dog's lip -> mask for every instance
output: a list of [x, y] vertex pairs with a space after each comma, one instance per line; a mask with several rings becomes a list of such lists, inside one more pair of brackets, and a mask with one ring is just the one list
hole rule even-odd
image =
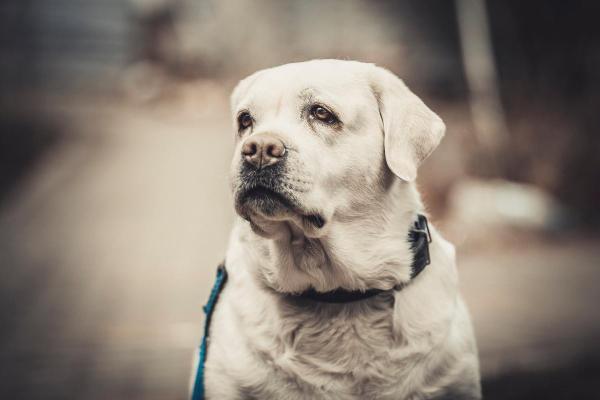
[[257, 185], [247, 189], [241, 194], [240, 199], [240, 203], [245, 203], [248, 199], [252, 197], [259, 198], [268, 198], [273, 199], [278, 201], [288, 208], [294, 210], [298, 209], [297, 208], [292, 200], [287, 196], [283, 193], [279, 191], [272, 188], [261, 185]]
[[319, 214], [309, 214], [307, 215], [303, 215], [304, 220], [306, 221], [317, 228], [323, 228], [326, 223], [325, 219]]
[[269, 187], [261, 185], [256, 185], [244, 190], [239, 197], [238, 203], [241, 205], [245, 204], [251, 197], [258, 198], [269, 198], [277, 201], [280, 203], [292, 212], [298, 214], [305, 223], [315, 228], [320, 229], [324, 227], [326, 223], [325, 218], [320, 213], [316, 212], [307, 211], [298, 206], [294, 200], [284, 193]]

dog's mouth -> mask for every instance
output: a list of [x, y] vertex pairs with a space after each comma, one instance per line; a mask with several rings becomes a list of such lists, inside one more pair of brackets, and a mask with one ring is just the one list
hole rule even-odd
[[308, 212], [301, 207], [298, 201], [293, 194], [260, 185], [257, 185], [241, 191], [236, 197], [236, 210], [242, 217], [248, 220], [252, 219], [252, 214], [258, 213], [265, 218], [276, 220], [282, 220], [295, 217], [300, 219], [302, 223], [314, 228], [320, 229], [324, 227], [326, 223], [325, 219], [318, 213]]
[[[291, 210], [296, 208], [294, 200], [288, 195], [270, 188], [263, 186], [256, 186], [246, 190], [240, 195], [239, 202], [243, 205], [250, 203], [256, 206], [259, 210], [266, 211], [274, 211], [281, 207]], [[267, 212], [268, 216], [272, 212]]]

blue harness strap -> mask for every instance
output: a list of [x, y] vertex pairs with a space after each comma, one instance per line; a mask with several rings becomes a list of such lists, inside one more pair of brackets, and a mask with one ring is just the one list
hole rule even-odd
[[215, 282], [213, 286], [207, 303], [203, 308], [206, 315], [204, 329], [204, 333], [202, 341], [198, 351], [198, 362], [191, 398], [191, 400], [204, 400], [205, 396], [204, 377], [204, 373], [209, 337], [209, 331], [211, 319], [214, 310], [219, 296], [225, 285], [227, 278], [227, 273], [224, 264], [221, 264], [217, 270]]

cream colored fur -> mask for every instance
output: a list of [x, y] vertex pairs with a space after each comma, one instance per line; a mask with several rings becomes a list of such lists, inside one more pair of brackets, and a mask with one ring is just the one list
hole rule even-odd
[[[423, 207], [414, 184], [418, 165], [434, 150], [444, 134], [443, 122], [390, 72], [370, 64], [335, 60], [316, 60], [263, 70], [241, 81], [231, 97], [234, 121], [241, 109], [249, 111], [255, 120], [252, 128], [237, 134], [231, 172], [233, 197], [243, 186], [240, 175], [242, 143], [249, 137], [266, 133], [277, 135], [287, 147], [286, 174], [281, 177], [283, 187], [298, 200], [299, 208], [270, 214], [256, 208], [235, 221], [225, 262], [230, 277], [213, 315], [206, 370], [207, 399], [214, 400], [241, 399], [477, 399], [481, 397], [476, 346], [467, 310], [459, 294], [454, 249], [430, 224], [433, 240], [430, 246], [432, 264], [410, 282], [411, 251], [407, 239], [409, 228]], [[289, 295], [312, 287], [321, 292], [341, 288], [352, 290], [389, 289], [407, 282], [407, 287], [362, 301], [340, 305], [291, 300]], [[320, 103], [335, 111], [342, 123], [334, 127], [309, 119], [305, 105]], [[326, 224], [321, 228], [306, 222], [308, 214], [322, 215]]]

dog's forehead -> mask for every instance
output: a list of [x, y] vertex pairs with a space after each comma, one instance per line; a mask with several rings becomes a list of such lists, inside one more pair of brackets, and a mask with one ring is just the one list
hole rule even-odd
[[368, 65], [360, 63], [340, 60], [316, 60], [307, 62], [288, 64], [260, 71], [246, 79], [242, 88], [235, 94], [234, 103], [246, 103], [258, 101], [264, 104], [265, 101], [275, 101], [282, 98], [297, 98], [305, 100], [313, 96], [321, 96], [342, 102], [364, 97], [369, 88], [365, 71]]
[[358, 84], [364, 76], [364, 69], [359, 67], [354, 63], [341, 61], [337, 62], [331, 61], [311, 61], [284, 65], [263, 71], [260, 81], [265, 81], [276, 82], [283, 86], [305, 86], [309, 85], [333, 88], [340, 86], [347, 86], [350, 84]]

